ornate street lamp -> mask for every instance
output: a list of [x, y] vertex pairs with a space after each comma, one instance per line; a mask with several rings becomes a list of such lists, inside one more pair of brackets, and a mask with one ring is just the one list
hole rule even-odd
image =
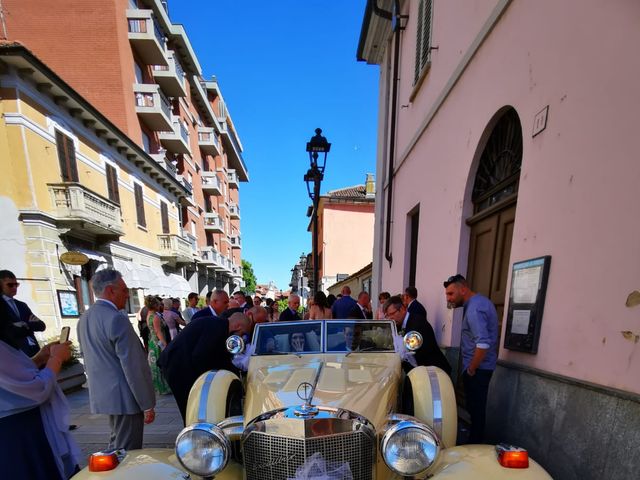
[[[313, 256], [313, 276], [312, 295], [318, 291], [319, 282], [318, 275], [319, 270], [318, 251], [318, 209], [320, 194], [320, 187], [324, 176], [327, 154], [329, 153], [331, 145], [322, 134], [322, 130], [318, 127], [315, 131], [316, 135], [307, 143], [306, 150], [309, 154], [310, 168], [304, 176], [304, 180], [306, 183], [308, 194], [313, 203], [312, 216], [312, 238], [313, 244], [312, 248]], [[318, 159], [323, 153], [322, 164], [318, 164]]]

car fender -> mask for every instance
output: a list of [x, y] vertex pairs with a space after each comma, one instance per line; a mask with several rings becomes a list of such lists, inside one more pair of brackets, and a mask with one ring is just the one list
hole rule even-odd
[[[200, 478], [193, 475], [189, 475], [179, 463], [172, 449], [165, 449], [155, 448], [151, 449], [133, 450], [126, 453], [125, 457], [115, 469], [105, 472], [91, 472], [86, 468], [76, 474], [72, 479], [76, 480], [166, 480], [183, 480]], [[216, 480], [241, 480], [243, 476], [242, 465], [231, 461], [223, 471], [216, 475]]]
[[406, 376], [411, 386], [413, 401], [413, 416], [430, 426], [436, 431], [445, 447], [452, 447], [456, 445], [457, 429], [457, 411], [455, 393], [452, 382], [447, 374], [439, 368], [431, 366], [419, 366], [411, 370]]
[[441, 454], [435, 469], [428, 471], [428, 477], [434, 480], [444, 480], [448, 479], [467, 480], [552, 480], [551, 476], [536, 462], [529, 457], [529, 468], [518, 469], [502, 467], [498, 462], [495, 447], [491, 445], [466, 445], [446, 449]]
[[199, 422], [204, 422], [216, 424], [230, 416], [241, 414], [241, 409], [236, 411], [239, 405], [233, 402], [240, 402], [242, 397], [242, 383], [237, 375], [229, 371], [223, 370], [212, 370], [201, 375], [196, 381], [190, 390], [186, 413], [186, 426]]

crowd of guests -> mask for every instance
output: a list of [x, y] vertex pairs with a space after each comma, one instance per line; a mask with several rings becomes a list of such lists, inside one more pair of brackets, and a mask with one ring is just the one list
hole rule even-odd
[[[196, 293], [189, 294], [183, 311], [179, 299], [148, 295], [139, 314], [139, 340], [124, 309], [129, 296], [129, 290], [119, 271], [104, 268], [93, 275], [92, 286], [97, 301], [79, 318], [77, 333], [87, 374], [91, 413], [108, 415], [111, 432], [107, 449], [138, 449], [142, 447], [144, 425], [154, 421], [156, 396], [173, 393], [184, 421], [189, 392], [196, 379], [209, 370], [236, 370], [236, 363], [225, 347], [226, 338], [233, 334], [250, 338], [257, 323], [310, 319], [349, 319], [394, 320], [400, 335], [411, 330], [421, 332], [424, 344], [406, 368], [422, 365], [439, 367], [450, 375], [451, 367], [439, 347], [425, 308], [418, 300], [416, 287], [407, 287], [401, 295], [379, 294], [377, 309], [372, 308], [369, 293], [362, 291], [353, 299], [349, 286], [344, 287], [338, 297], [318, 292], [301, 312], [299, 295], [291, 294], [282, 312], [276, 300], [247, 297], [241, 290], [230, 297], [223, 289], [209, 292], [202, 307]], [[71, 357], [69, 341], [50, 343], [41, 348], [33, 333], [46, 327], [24, 303], [13, 298], [19, 285], [14, 274], [3, 269], [0, 273], [0, 420], [0, 457], [10, 478], [70, 478], [78, 469], [78, 449], [69, 433], [69, 408], [56, 380], [62, 364]], [[497, 360], [497, 313], [489, 299], [472, 291], [463, 275], [454, 275], [444, 282], [446, 300], [451, 308], [464, 307], [461, 347], [465, 393], [472, 421], [471, 442], [481, 442], [488, 387]], [[290, 351], [305, 351], [303, 334], [290, 337]]]

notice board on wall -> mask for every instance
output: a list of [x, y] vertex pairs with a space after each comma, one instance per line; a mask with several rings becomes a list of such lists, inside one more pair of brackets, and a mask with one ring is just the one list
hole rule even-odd
[[512, 267], [511, 284], [506, 331], [503, 346], [507, 349], [530, 353], [537, 353], [547, 285], [551, 260], [551, 256], [544, 256], [516, 263]]

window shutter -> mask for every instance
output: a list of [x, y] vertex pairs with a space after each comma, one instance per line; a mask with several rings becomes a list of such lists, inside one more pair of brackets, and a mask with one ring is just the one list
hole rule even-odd
[[60, 166], [62, 180], [66, 182], [78, 182], [78, 174], [76, 162], [75, 149], [74, 143], [72, 139], [60, 131], [56, 129], [56, 143]]
[[106, 172], [108, 192], [108, 198], [112, 201], [119, 204], [120, 203], [119, 194], [118, 180], [117, 171], [112, 165], [106, 163]]
[[414, 84], [417, 83], [421, 70], [421, 52], [422, 40], [423, 22], [424, 2], [423, 0], [419, 0], [419, 5], [417, 23], [416, 50], [415, 65]]
[[431, 32], [432, 20], [433, 0], [419, 0], [419, 4], [417, 24], [416, 49], [414, 84], [417, 83], [423, 70], [430, 61], [431, 45]]
[[137, 224], [143, 227], [146, 227], [146, 221], [145, 219], [144, 204], [142, 186], [136, 183], [135, 182], [134, 186], [135, 204], [136, 202]]
[[160, 202], [161, 210], [161, 215], [162, 231], [165, 235], [170, 233], [169, 225], [168, 210], [167, 204], [163, 202]]

